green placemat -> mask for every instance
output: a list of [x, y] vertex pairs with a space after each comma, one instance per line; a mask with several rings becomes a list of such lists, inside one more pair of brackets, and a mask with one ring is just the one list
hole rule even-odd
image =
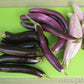
[[[50, 63], [45, 59], [44, 59], [43, 63], [42, 63], [35, 65], [31, 65], [29, 66], [33, 66], [42, 70], [50, 77], [52, 78], [59, 77], [84, 77], [84, 70], [83, 66], [84, 62], [84, 51], [80, 49], [80, 50], [76, 56], [71, 60], [70, 65], [68, 69], [68, 76], [64, 76], [66, 75], [63, 73], [61, 73], [54, 69]], [[27, 7], [25, 8], [0, 8], [0, 31], [7, 31], [11, 32], [16, 33], [24, 31], [28, 31], [28, 29], [27, 29], [22, 26], [21, 27], [20, 21], [21, 23], [20, 16], [20, 15], [25, 14], [27, 14], [29, 9], [32, 7]], [[0, 72], [0, 78], [38, 78], [35, 76], [27, 74], [15, 73], [10, 73]], [[43, 8], [47, 8], [55, 10], [61, 13], [66, 19], [68, 22], [67, 13], [69, 12], [73, 12], [73, 9], [70, 7], [45, 7]], [[57, 39], [57, 37], [49, 33], [45, 32], [44, 33], [48, 39], [49, 41], [49, 45], [50, 47], [54, 45], [56, 43]], [[63, 51], [54, 55], [59, 59], [60, 61], [63, 56]], [[82, 8], [83, 9], [84, 11], [84, 8]]]

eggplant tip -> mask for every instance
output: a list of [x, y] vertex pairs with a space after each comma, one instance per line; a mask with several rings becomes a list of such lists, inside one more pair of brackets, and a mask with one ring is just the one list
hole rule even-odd
[[61, 69], [60, 72], [64, 72], [64, 69]]
[[73, 8], [78, 7], [78, 4], [77, 6], [74, 2], [72, 5]]

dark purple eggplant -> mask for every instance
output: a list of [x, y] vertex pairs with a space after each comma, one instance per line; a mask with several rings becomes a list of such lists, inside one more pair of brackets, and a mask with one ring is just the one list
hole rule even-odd
[[14, 44], [10, 44], [6, 42], [1, 41], [0, 45], [9, 46], [14, 46], [22, 48], [30, 49], [35, 48], [36, 50], [39, 46], [39, 43], [37, 42], [30, 42], [24, 43]]
[[44, 72], [36, 68], [30, 66], [22, 65], [17, 65], [13, 64], [15, 65], [11, 64], [0, 64], [0, 71], [5, 72], [18, 73], [22, 73], [35, 75], [39, 77], [43, 77], [46, 76]]
[[[4, 32], [4, 31], [0, 31], [0, 38], [1, 38], [9, 42], [9, 43], [22, 43], [22, 42], [28, 42], [28, 41], [38, 41], [38, 36], [37, 36], [37, 33], [33, 31], [25, 31], [26, 32], [16, 33], [16, 34], [10, 33], [10, 32]], [[0, 39], [1, 40], [1, 39]]]
[[0, 64], [5, 63], [13, 63], [26, 64], [36, 64], [37, 63], [42, 62], [42, 57], [36, 57], [38, 56], [30, 57], [24, 57], [11, 55], [5, 55], [7, 54], [0, 56]]
[[38, 49], [26, 49], [12, 46], [8, 46], [0, 45], [0, 52], [11, 55], [24, 56], [34, 56], [40, 53], [40, 50]]

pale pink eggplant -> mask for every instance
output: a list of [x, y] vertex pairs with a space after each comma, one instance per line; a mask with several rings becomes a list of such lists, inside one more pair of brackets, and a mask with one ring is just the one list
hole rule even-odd
[[84, 19], [83, 11], [82, 10], [78, 5], [74, 4], [72, 6], [76, 15], [77, 15], [80, 21], [82, 22]]
[[[72, 43], [68, 41], [67, 42], [64, 54], [63, 60], [63, 64], [67, 66], [68, 67], [71, 59], [76, 55], [79, 50], [81, 46], [82, 40], [78, 43]], [[71, 18], [70, 17], [69, 30], [69, 34], [77, 38], [83, 37], [82, 36], [82, 30], [80, 22], [76, 14], [73, 14]]]

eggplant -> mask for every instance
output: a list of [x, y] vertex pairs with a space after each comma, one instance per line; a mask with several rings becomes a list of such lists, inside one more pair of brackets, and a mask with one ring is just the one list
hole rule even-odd
[[82, 10], [78, 5], [74, 4], [72, 6], [74, 10], [75, 14], [76, 14], [80, 21], [80, 22], [84, 21], [84, 15]]
[[53, 10], [41, 8], [33, 8], [28, 11], [31, 13], [42, 13], [46, 14], [50, 16], [53, 16], [55, 20], [57, 18], [59, 19], [56, 21], [60, 21], [61, 24], [63, 24], [62, 27], [64, 26], [66, 31], [67, 29], [68, 31], [68, 24], [65, 18], [64, 19], [64, 15], [63, 17], [59, 12]]
[[9, 64], [0, 64], [0, 71], [3, 72], [17, 73], [22, 73], [34, 75], [39, 77], [43, 77], [47, 75], [42, 71], [36, 68], [29, 66], [23, 65]]
[[[81, 40], [79, 43], [72, 43], [68, 41], [67, 42], [64, 54], [63, 61], [63, 65], [67, 67], [68, 67], [71, 59], [76, 55], [80, 48], [81, 47], [82, 39]], [[80, 22], [76, 14], [75, 15], [74, 13], [70, 19], [69, 30], [69, 34], [77, 38], [83, 37], [82, 36], [82, 30]]]
[[30, 41], [38, 41], [38, 37], [36, 32], [32, 31], [27, 31], [19, 33], [14, 34], [6, 31], [0, 31], [0, 36], [1, 40], [5, 40], [9, 42], [10, 43], [22, 43]]
[[35, 48], [36, 50], [39, 46], [39, 43], [37, 42], [30, 42], [17, 44], [10, 44], [7, 42], [1, 41], [0, 45], [9, 46], [15, 46], [21, 48], [30, 49]]
[[24, 56], [34, 56], [40, 53], [40, 50], [38, 49], [26, 49], [17, 47], [11, 46], [0, 45], [0, 52], [11, 55]]
[[23, 57], [19, 56], [9, 55], [5, 54], [5, 55], [0, 56], [0, 64], [7, 63], [12, 63], [25, 64], [35, 64], [41, 62], [42, 62], [42, 57], [35, 56], [33, 57]]

